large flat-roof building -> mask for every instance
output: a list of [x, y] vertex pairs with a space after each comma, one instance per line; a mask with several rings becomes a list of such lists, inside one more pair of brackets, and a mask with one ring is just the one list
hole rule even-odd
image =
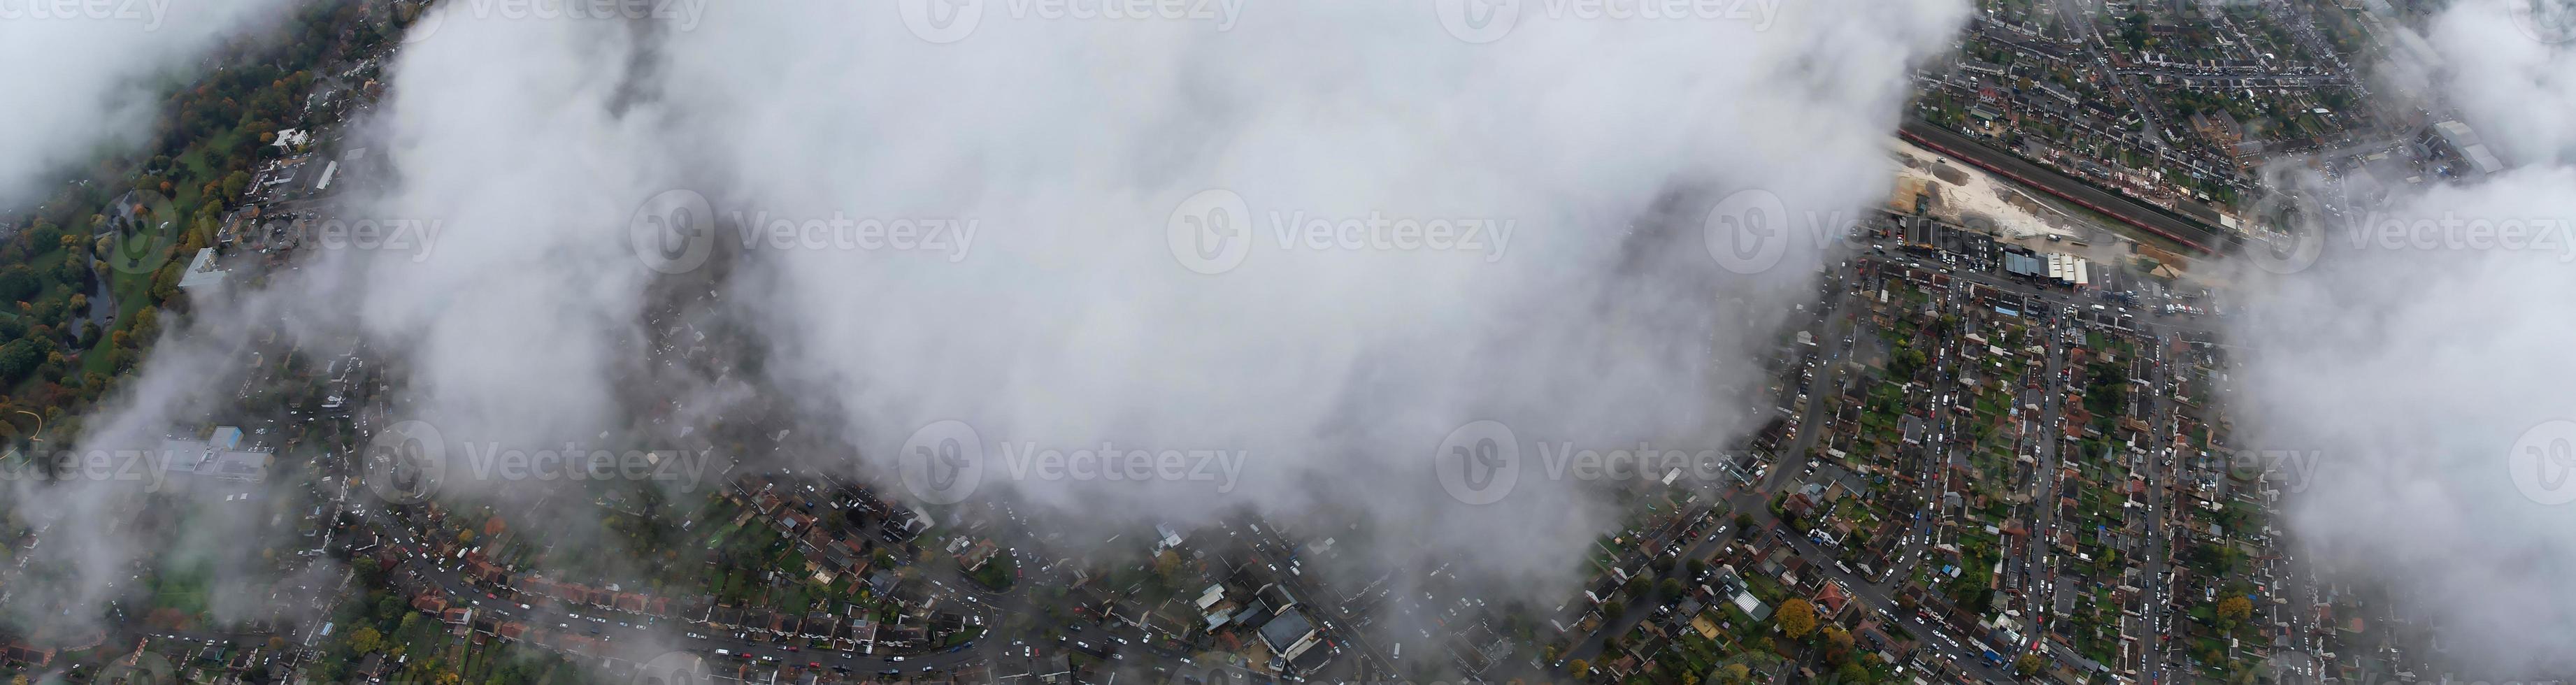
[[161, 444], [162, 467], [165, 475], [233, 482], [256, 482], [264, 479], [267, 471], [274, 460], [273, 452], [263, 449], [241, 449], [242, 431], [237, 427], [226, 426], [216, 428], [206, 440], [167, 438]]
[[1284, 611], [1259, 629], [1260, 637], [1273, 653], [1283, 660], [1293, 660], [1320, 641], [1320, 637], [1313, 625], [1300, 611]]
[[2441, 157], [2455, 162], [2453, 176], [2476, 177], [2497, 173], [2505, 169], [2502, 161], [2471, 127], [2462, 122], [2454, 120], [2432, 124], [2420, 140], [2429, 150]]
[[194, 294], [216, 287], [226, 279], [228, 272], [214, 267], [215, 250], [211, 247], [199, 249], [184, 272], [178, 285], [184, 291]]

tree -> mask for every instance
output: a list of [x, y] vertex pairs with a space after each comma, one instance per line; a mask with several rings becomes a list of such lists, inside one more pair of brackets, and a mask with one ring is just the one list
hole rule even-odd
[[456, 538], [459, 544], [470, 544], [475, 538], [476, 534], [474, 530], [468, 529], [458, 531]]
[[2250, 618], [2251, 602], [2244, 596], [2232, 596], [2218, 602], [2216, 609], [2217, 617], [2231, 626], [2242, 623]]
[[241, 197], [243, 193], [248, 187], [251, 181], [249, 174], [241, 171], [235, 171], [222, 178], [222, 195], [228, 199]]
[[358, 654], [365, 654], [377, 652], [383, 645], [380, 633], [374, 627], [361, 627], [351, 633], [348, 642], [351, 649]]
[[1782, 604], [1775, 613], [1774, 620], [1778, 627], [1793, 639], [1800, 639], [1815, 629], [1817, 620], [1813, 606], [1806, 599], [1790, 599]]
[[1750, 668], [1742, 663], [1731, 663], [1719, 669], [1718, 673], [1722, 682], [1732, 685], [1750, 682]]
[[1588, 673], [1590, 669], [1590, 665], [1587, 660], [1581, 659], [1574, 659], [1569, 664], [1569, 670], [1579, 678]]
[[2045, 666], [2045, 661], [2036, 651], [2023, 653], [2016, 661], [2015, 669], [2018, 674], [2024, 677], [2036, 676]]
[[1615, 621], [1620, 616], [1624, 614], [1626, 607], [1623, 601], [1616, 600], [1612, 600], [1602, 604], [1602, 610], [1604, 615], [1607, 620]]
[[13, 265], [0, 270], [0, 302], [24, 301], [38, 293], [42, 288], [42, 284], [36, 277], [33, 271], [24, 265]]
[[1838, 626], [1828, 625], [1822, 631], [1826, 644], [1826, 657], [1829, 662], [1841, 662], [1850, 656], [1855, 648], [1855, 640], [1849, 633]]
[[0, 378], [13, 382], [24, 377], [45, 361], [46, 354], [40, 345], [29, 339], [21, 339], [0, 344]]

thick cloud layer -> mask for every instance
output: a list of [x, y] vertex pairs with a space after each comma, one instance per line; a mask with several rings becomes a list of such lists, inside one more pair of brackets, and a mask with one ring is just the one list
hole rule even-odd
[[[276, 286], [247, 298], [356, 325], [406, 373], [402, 416], [432, 422], [451, 440], [550, 445], [632, 427], [635, 377], [657, 378], [652, 317], [679, 299], [750, 332], [758, 367], [649, 390], [710, 427], [750, 382], [810, 424], [796, 431], [856, 447], [857, 471], [890, 486], [906, 482], [900, 458], [923, 427], [958, 420], [983, 444], [975, 493], [912, 490], [919, 499], [1019, 494], [1077, 524], [1162, 519], [1186, 526], [1238, 504], [1292, 515], [1331, 505], [1376, 523], [1379, 554], [1451, 557], [1485, 582], [1563, 593], [1583, 546], [1613, 520], [1598, 488], [1545, 475], [1536, 447], [1702, 449], [1732, 445], [1767, 408], [1757, 364], [1811, 288], [1823, 251], [1805, 223], [1872, 203], [1887, 190], [1886, 139], [1907, 96], [1910, 66], [1945, 48], [1966, 13], [1961, 2], [1784, 3], [1756, 13], [1671, 18], [1551, 16], [1543, 4], [1471, 22], [1472, 3], [1315, 2], [1223, 8], [1221, 18], [1053, 16], [1044, 4], [971, 3], [981, 14], [931, 20], [951, 3], [750, 3], [670, 17], [568, 18], [497, 16], [449, 2], [421, 22], [388, 72], [391, 98], [376, 119], [397, 183], [351, 208], [351, 215], [439, 223], [428, 252], [331, 251], [313, 272], [349, 280]], [[1226, 454], [1226, 479], [1114, 480], [1014, 471], [1016, 449], [1083, 450], [1106, 441], [1120, 449]], [[1510, 428], [1527, 463], [1502, 502], [1471, 507], [1434, 476], [1433, 457], [1454, 429], [1486, 418]], [[1711, 211], [1778, 229], [1750, 258], [1714, 259], [1705, 237]], [[204, 370], [154, 363], [144, 384], [203, 382]], [[804, 464], [847, 470], [846, 454], [797, 453]], [[917, 244], [895, 227], [940, 227]], [[1323, 219], [1324, 236], [1305, 241], [1306, 218]], [[1466, 242], [1435, 238], [1434, 219]]]
[[2435, 20], [2428, 35], [2450, 64], [2440, 94], [2518, 167], [2497, 176], [2396, 197], [2388, 208], [2357, 208], [2352, 220], [2327, 225], [2316, 264], [2266, 287], [2236, 334], [2251, 350], [2231, 404], [2249, 422], [2239, 448], [2323, 451], [2315, 482], [2292, 496], [2292, 526], [2330, 577], [2384, 582], [2405, 612], [2439, 633], [2445, 651], [2426, 655], [2438, 664], [2480, 677], [2563, 675], [2576, 668], [2565, 646], [2576, 643], [2576, 596], [2564, 588], [2576, 565], [2576, 529], [2567, 525], [2576, 484], [2562, 481], [2576, 462], [2564, 441], [2576, 438], [2576, 374], [2562, 360], [2576, 331], [2576, 253], [2566, 241], [2576, 210], [2569, 144], [2576, 139], [2576, 52], [2512, 20], [2512, 2], [2462, 2]]
[[[1570, 484], [1525, 473], [1511, 497], [1488, 508], [1460, 507], [1431, 475], [1435, 449], [1452, 430], [1477, 419], [1499, 419], [1524, 441], [1571, 441], [1583, 448], [1714, 447], [1743, 432], [1754, 363], [1808, 284], [1819, 251], [1804, 243], [1772, 270], [1735, 275], [1707, 255], [1698, 210], [1737, 190], [1761, 188], [1799, 209], [1848, 210], [1884, 193], [1883, 139], [1905, 94], [1904, 69], [1943, 41], [1958, 14], [1947, 4], [1903, 4], [1866, 14], [1827, 4], [1791, 8], [1776, 21], [1550, 21], [1532, 5], [1509, 34], [1487, 45], [1459, 41], [1422, 5], [1315, 4], [1251, 8], [1229, 29], [1189, 21], [1097, 22], [1015, 19], [990, 8], [972, 33], [949, 45], [927, 44], [863, 8], [828, 18], [791, 14], [716, 22], [666, 43], [674, 84], [663, 93], [711, 124], [702, 144], [753, 216], [957, 219], [980, 227], [965, 252], [754, 247], [743, 292], [780, 354], [772, 367], [789, 387], [827, 408], [876, 466], [900, 458], [917, 429], [948, 418], [967, 423], [984, 446], [981, 478], [1075, 511], [1196, 519], [1236, 503], [1294, 510], [1320, 498], [1369, 510], [1403, 546], [1469, 555], [1488, 573], [1556, 579], [1607, 518]], [[1118, 450], [1218, 450], [1243, 454], [1237, 487], [1197, 480], [1114, 482], [1020, 470], [1029, 450], [1095, 448], [1105, 441]], [[1282, 241], [1304, 217], [1506, 221], [1480, 249], [1442, 250]], [[1172, 223], [1198, 220], [1211, 188], [1247, 231], [1212, 259], [1174, 253]], [[1676, 192], [1688, 208], [1663, 218], [1651, 208]]]
[[0, 72], [0, 92], [10, 93], [10, 125], [0, 128], [0, 208], [14, 207], [42, 195], [41, 182], [65, 168], [90, 161], [102, 144], [131, 143], [144, 132], [173, 78], [223, 40], [272, 17], [288, 3], [284, 0], [254, 0], [215, 2], [159, 2], [80, 3], [16, 2], [0, 5], [0, 62], [13, 66]]

